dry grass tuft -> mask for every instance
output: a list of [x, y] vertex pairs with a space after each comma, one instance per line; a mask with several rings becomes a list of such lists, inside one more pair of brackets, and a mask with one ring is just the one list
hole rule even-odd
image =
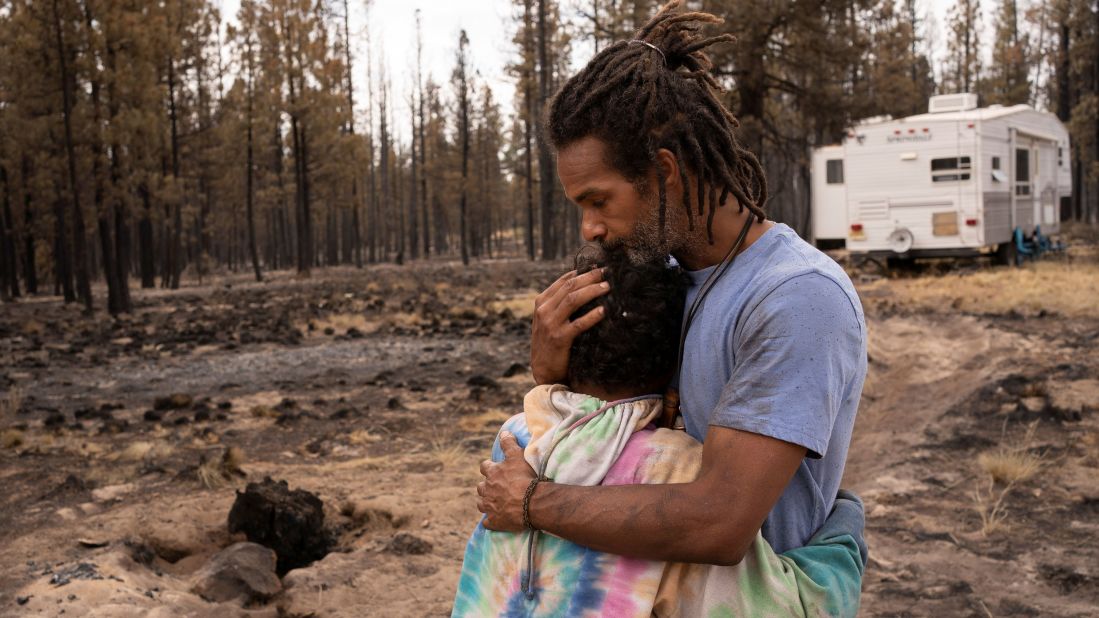
[[379, 456], [377, 457], [364, 457], [328, 463], [319, 463], [316, 467], [318, 473], [321, 474], [328, 472], [352, 470], [375, 470], [382, 469], [392, 463], [390, 458]]
[[494, 301], [490, 303], [490, 307], [493, 312], [498, 313], [505, 310], [509, 310], [515, 318], [525, 319], [533, 317], [535, 301], [537, 295], [536, 291], [522, 294], [503, 300]]
[[979, 479], [973, 493], [974, 507], [981, 520], [981, 535], [987, 536], [1000, 530], [1006, 526], [1009, 515], [1005, 503], [1007, 497], [1017, 484], [1033, 478], [1042, 467], [1042, 457], [1031, 454], [1029, 449], [1039, 421], [1034, 421], [1028, 425], [1026, 433], [1020, 441], [1014, 445], [1002, 445], [998, 450], [983, 453], [978, 456], [977, 462], [985, 475], [985, 479]]
[[124, 449], [115, 454], [118, 460], [132, 462], [143, 461], [152, 452], [154, 445], [150, 442], [133, 442]]
[[370, 334], [376, 332], [383, 323], [375, 319], [368, 319], [365, 313], [335, 313], [325, 316], [308, 320], [297, 325], [301, 331], [315, 337], [324, 336], [324, 331], [329, 328], [333, 329], [335, 334], [343, 334], [353, 328], [364, 334]]
[[465, 432], [474, 433], [494, 433], [499, 429], [500, 425], [509, 419], [513, 414], [500, 408], [490, 408], [480, 413], [472, 415], [464, 415], [458, 421], [458, 427]]
[[349, 443], [353, 445], [360, 445], [373, 443], [381, 440], [381, 437], [370, 433], [368, 430], [363, 429], [359, 429], [350, 433], [347, 438]]
[[470, 455], [461, 445], [443, 440], [436, 439], [432, 441], [429, 453], [433, 459], [440, 463], [444, 471], [453, 470], [462, 464], [468, 462]]
[[23, 445], [24, 441], [24, 436], [23, 432], [17, 429], [7, 429], [0, 432], [0, 448], [5, 449], [12, 449]]
[[172, 446], [165, 444], [158, 444], [151, 442], [140, 441], [131, 443], [123, 449], [115, 454], [113, 459], [125, 462], [136, 462], [151, 461], [165, 458], [171, 455], [174, 451]]
[[4, 423], [8, 422], [15, 417], [22, 404], [22, 393], [17, 387], [13, 387], [2, 397], [0, 397], [0, 423]]
[[201, 456], [199, 465], [196, 472], [199, 481], [208, 489], [216, 489], [222, 487], [235, 476], [245, 476], [241, 466], [244, 461], [244, 452], [238, 447], [229, 447], [223, 451], [220, 457], [209, 458], [205, 455]]
[[1042, 462], [1041, 458], [1025, 451], [1017, 451], [1002, 449], [998, 451], [982, 453], [978, 458], [978, 465], [997, 483], [1006, 485], [1011, 483], [1024, 482], [1034, 476], [1040, 470]]
[[253, 417], [260, 418], [275, 418], [279, 416], [278, 412], [277, 412], [269, 406], [265, 405], [256, 405], [251, 408], [250, 412]]

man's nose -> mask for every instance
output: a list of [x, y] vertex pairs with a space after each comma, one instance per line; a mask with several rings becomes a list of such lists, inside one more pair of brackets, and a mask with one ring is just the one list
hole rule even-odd
[[605, 225], [597, 214], [586, 209], [583, 214], [581, 228], [582, 236], [586, 242], [604, 241], [608, 230]]

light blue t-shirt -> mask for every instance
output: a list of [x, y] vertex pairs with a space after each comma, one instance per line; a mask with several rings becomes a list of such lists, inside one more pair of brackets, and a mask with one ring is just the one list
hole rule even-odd
[[[867, 335], [862, 307], [850, 279], [837, 263], [807, 243], [786, 225], [776, 224], [740, 254], [707, 295], [688, 332], [680, 377], [681, 408], [687, 433], [702, 442], [710, 425], [744, 430], [804, 446], [809, 452], [762, 527], [763, 535], [779, 553], [804, 545], [824, 522], [832, 508], [842, 476], [854, 421], [867, 369]], [[687, 298], [688, 308], [713, 267], [689, 273], [693, 282]]]

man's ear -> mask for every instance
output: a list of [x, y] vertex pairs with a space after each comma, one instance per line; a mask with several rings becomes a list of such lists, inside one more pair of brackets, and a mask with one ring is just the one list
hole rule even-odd
[[683, 179], [680, 174], [680, 168], [679, 163], [674, 153], [667, 149], [662, 148], [657, 150], [656, 156], [657, 162], [657, 173], [663, 176], [668, 194], [673, 195], [677, 195], [681, 192], [683, 184]]

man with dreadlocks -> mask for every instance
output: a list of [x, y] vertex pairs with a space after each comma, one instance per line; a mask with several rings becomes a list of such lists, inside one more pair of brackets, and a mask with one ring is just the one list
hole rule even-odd
[[[866, 549], [856, 539], [863, 526], [862, 504], [841, 494], [832, 513], [806, 546], [777, 555], [757, 532], [745, 560], [733, 566], [675, 563], [607, 554], [534, 529], [517, 532], [490, 531], [479, 523], [467, 544], [452, 612], [453, 616], [610, 616], [614, 618], [661, 616], [853, 616], [857, 611]], [[568, 385], [538, 385], [525, 396], [522, 412], [507, 420], [501, 429], [516, 437], [524, 458], [542, 476], [573, 486], [689, 483], [701, 469], [703, 445], [684, 432], [652, 426], [662, 412], [662, 393], [675, 369], [688, 277], [661, 257], [636, 264], [621, 249], [578, 256], [577, 270], [603, 267], [612, 289], [579, 309], [583, 312], [602, 305], [606, 318], [574, 339], [568, 363]], [[499, 434], [491, 452], [494, 461], [504, 460]]]
[[[549, 105], [546, 131], [557, 151], [559, 176], [567, 195], [583, 210], [582, 231], [585, 240], [626, 250], [639, 261], [670, 254], [691, 276], [678, 374], [679, 409], [686, 432], [704, 444], [698, 479], [677, 485], [573, 486], [542, 479], [527, 465], [513, 436], [501, 436], [502, 462], [483, 462], [478, 504], [488, 529], [517, 531], [529, 526], [599, 551], [654, 560], [730, 565], [741, 562], [758, 531], [778, 553], [804, 545], [823, 524], [836, 500], [866, 369], [866, 331], [861, 305], [848, 277], [834, 262], [800, 239], [789, 227], [766, 220], [767, 185], [759, 161], [736, 141], [736, 118], [722, 105], [705, 48], [732, 39], [731, 35], [703, 36], [702, 26], [722, 22], [711, 14], [682, 11], [680, 0], [671, 1], [629, 40], [606, 47], [562, 87]], [[565, 383], [571, 342], [603, 317], [600, 308], [574, 318], [576, 310], [608, 289], [598, 270], [581, 275], [568, 273], [537, 297], [532, 333], [532, 370], [538, 384]]]

